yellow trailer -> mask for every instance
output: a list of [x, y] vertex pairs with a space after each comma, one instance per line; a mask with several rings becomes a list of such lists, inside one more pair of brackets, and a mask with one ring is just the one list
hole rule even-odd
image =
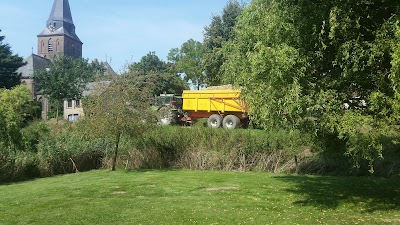
[[244, 101], [240, 97], [241, 90], [228, 89], [230, 90], [185, 90], [182, 95], [183, 101], [182, 109], [190, 114], [191, 121], [201, 118], [209, 118], [207, 123], [209, 127], [216, 128], [222, 126], [228, 129], [232, 129], [237, 128], [248, 122], [247, 107]]

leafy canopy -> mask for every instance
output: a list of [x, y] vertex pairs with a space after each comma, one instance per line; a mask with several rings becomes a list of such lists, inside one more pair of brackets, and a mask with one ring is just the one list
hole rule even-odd
[[17, 55], [13, 55], [11, 48], [8, 44], [4, 43], [4, 41], [5, 37], [0, 35], [0, 88], [5, 88], [9, 89], [16, 86], [16, 85], [20, 84], [20, 80], [21, 76], [17, 72], [18, 68], [19, 68], [24, 65], [25, 65], [22, 58]]
[[181, 45], [180, 49], [175, 48], [170, 51], [168, 58], [172, 63], [176, 63], [176, 71], [183, 74], [185, 82], [191, 81], [194, 86], [198, 89], [205, 83], [205, 77], [202, 64], [202, 60], [204, 53], [204, 46], [201, 42], [193, 40], [194, 39], [190, 39]]
[[94, 75], [96, 71], [94, 67], [85, 59], [69, 57], [70, 56], [58, 55], [52, 62], [48, 70], [38, 71], [37, 75], [36, 75], [39, 81], [38, 87], [42, 90], [44, 95], [55, 101], [61, 102], [66, 99], [80, 99], [83, 91], [87, 83]]
[[370, 163], [382, 156], [382, 137], [389, 135], [399, 121], [399, 94], [398, 89], [399, 79], [399, 6], [396, 0], [379, 1], [355, 0], [345, 1], [337, 0], [333, 1], [327, 0], [318, 1], [304, 0], [295, 1], [287, 0], [254, 0], [241, 14], [234, 30], [234, 37], [223, 46], [223, 55], [227, 60], [223, 67], [224, 71], [224, 82], [242, 86], [244, 95], [250, 107], [250, 113], [256, 124], [264, 129], [281, 128], [300, 128], [321, 135], [332, 134], [345, 142], [348, 155], [355, 159], [367, 159]]
[[208, 85], [217, 85], [221, 84], [221, 80], [223, 73], [222, 67], [224, 60], [222, 48], [228, 40], [232, 39], [234, 35], [233, 29], [236, 24], [238, 16], [242, 13], [243, 7], [239, 2], [235, 0], [230, 0], [224, 8], [221, 15], [213, 15], [210, 25], [206, 26], [204, 30], [204, 40], [205, 52], [203, 58], [203, 64], [205, 76], [206, 76], [205, 81]]
[[112, 167], [115, 171], [120, 141], [123, 135], [134, 137], [138, 137], [148, 128], [155, 124], [153, 112], [150, 107], [152, 96], [145, 89], [141, 89], [139, 83], [131, 76], [122, 76], [117, 78], [111, 83], [100, 82], [91, 95], [84, 101], [85, 107], [85, 116], [83, 123], [86, 127], [91, 135], [102, 137], [106, 136], [110, 138], [114, 141], [114, 153]]
[[167, 64], [158, 57], [154, 51], [152, 51], [147, 54], [141, 58], [140, 62], [136, 62], [132, 63], [129, 67], [129, 71], [131, 72], [135, 72], [145, 74], [151, 72], [166, 72], [167, 70]]
[[29, 90], [25, 85], [20, 85], [10, 89], [0, 89], [0, 146], [3, 145], [13, 150], [21, 149], [22, 143], [22, 135], [21, 130], [25, 124], [25, 120], [29, 115], [32, 111], [32, 101], [33, 103], [32, 95]]
[[155, 52], [149, 52], [148, 54], [142, 57], [140, 62], [135, 62], [129, 66], [129, 72], [125, 75], [130, 76], [137, 81], [142, 89], [147, 89], [152, 96], [158, 95], [167, 92], [165, 93], [181, 94], [183, 90], [188, 89], [188, 85], [184, 82], [176, 71], [176, 66], [173, 62], [167, 63], [159, 59]]

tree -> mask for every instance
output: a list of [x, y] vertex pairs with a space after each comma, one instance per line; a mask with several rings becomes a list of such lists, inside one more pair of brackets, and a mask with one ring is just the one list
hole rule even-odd
[[382, 138], [399, 123], [398, 90], [398, 42], [399, 6], [395, 0], [381, 1], [354, 0], [348, 1], [331, 1], [325, 0], [316, 2], [309, 0], [294, 1], [288, 0], [254, 0], [243, 12], [235, 27], [234, 36], [222, 49], [227, 60], [223, 67], [225, 72], [224, 81], [243, 86], [244, 95], [251, 108], [251, 113], [259, 126], [265, 129], [280, 128], [292, 128], [305, 129], [322, 137], [327, 134], [335, 136], [344, 142], [346, 147], [346, 154], [356, 160], [367, 160], [371, 163], [382, 156]]
[[130, 65], [129, 67], [129, 71], [131, 72], [135, 72], [145, 74], [151, 72], [166, 72], [167, 70], [167, 65], [164, 61], [160, 60], [158, 56], [156, 55], [154, 51], [150, 52], [146, 55], [141, 58], [140, 62], [136, 62]]
[[302, 94], [302, 88], [299, 83], [304, 75], [304, 63], [298, 48], [300, 45], [297, 31], [292, 19], [293, 13], [288, 9], [278, 0], [258, 0], [252, 2], [242, 13], [242, 15], [236, 25], [235, 32], [235, 37], [222, 47], [227, 61], [224, 66], [225, 75], [224, 82], [234, 84], [243, 87], [243, 93], [249, 105], [250, 105], [253, 122], [264, 129], [283, 128], [292, 128], [297, 126], [300, 121], [304, 108]]
[[91, 63], [91, 65], [93, 69], [95, 74], [99, 77], [103, 77], [105, 72], [106, 72], [105, 66], [103, 62], [98, 61], [98, 59], [94, 59]]
[[140, 84], [141, 88], [145, 88], [149, 91], [152, 96], [158, 95], [165, 92], [168, 93], [181, 94], [183, 90], [188, 89], [188, 85], [180, 78], [176, 71], [176, 64], [173, 62], [166, 63], [160, 59], [154, 52], [150, 52], [145, 56], [143, 56], [140, 62], [134, 63], [129, 66], [130, 70], [126, 75], [133, 76]]
[[233, 38], [233, 29], [236, 24], [237, 18], [241, 13], [243, 9], [239, 2], [235, 0], [230, 0], [227, 4], [223, 10], [222, 15], [214, 16], [212, 18], [211, 24], [205, 27], [204, 36], [205, 53], [203, 59], [204, 69], [206, 77], [206, 83], [209, 85], [217, 85], [221, 84], [221, 80], [223, 73], [222, 66], [224, 62], [224, 58], [222, 48], [227, 41]]
[[28, 88], [24, 85], [20, 85], [10, 89], [0, 89], [0, 146], [5, 146], [13, 150], [17, 150], [21, 149], [22, 145], [22, 135], [21, 130], [24, 126], [26, 117], [32, 112], [32, 103], [33, 101], [32, 96]]
[[172, 93], [178, 95], [182, 94], [183, 90], [189, 89], [188, 85], [181, 79], [178, 75], [169, 73], [158, 73], [152, 72], [144, 75], [137, 76], [130, 74], [128, 75], [135, 77], [135, 79], [140, 85], [141, 89], [147, 89], [149, 93], [153, 96], [157, 96], [163, 93]]
[[0, 35], [0, 88], [5, 88], [9, 89], [16, 86], [16, 85], [20, 84], [20, 74], [17, 73], [18, 68], [19, 68], [24, 65], [23, 58], [22, 58], [17, 55], [13, 55], [11, 49], [11, 47], [7, 44], [3, 43], [5, 37]]
[[152, 99], [151, 95], [144, 89], [140, 89], [140, 83], [136, 82], [133, 76], [121, 76], [114, 80], [111, 84], [101, 83], [85, 101], [85, 112], [86, 116], [83, 121], [91, 134], [103, 137], [108, 137], [112, 139], [114, 143], [114, 152], [112, 158], [112, 170], [116, 170], [116, 164], [121, 137], [125, 135], [133, 137], [139, 137], [147, 128], [151, 127], [151, 124], [155, 124], [153, 112], [150, 108], [150, 103]]
[[52, 62], [49, 69], [47, 70], [38, 71], [36, 76], [39, 82], [38, 86], [43, 92], [43, 94], [56, 104], [57, 110], [57, 118], [58, 116], [58, 110], [64, 100], [69, 99], [80, 99], [83, 91], [87, 83], [94, 75], [95, 71], [92, 65], [87, 62], [89, 61], [85, 59], [69, 57], [70, 56], [58, 55]]
[[202, 60], [204, 53], [204, 47], [202, 43], [191, 39], [186, 42], [182, 44], [181, 48], [177, 51], [177, 49], [171, 49], [170, 54], [168, 55], [170, 62], [175, 62], [178, 73], [182, 73], [185, 81], [192, 81], [193, 85], [195, 85], [199, 90], [204, 83], [205, 76], [203, 71]]

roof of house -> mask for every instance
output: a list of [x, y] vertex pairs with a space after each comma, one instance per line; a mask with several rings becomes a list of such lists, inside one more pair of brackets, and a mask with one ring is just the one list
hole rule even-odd
[[51, 62], [49, 59], [33, 54], [32, 54], [24, 60], [26, 63], [27, 64], [23, 66], [18, 69], [17, 72], [20, 73], [22, 78], [34, 78], [35, 76], [34, 71], [36, 70], [40, 70], [48, 68]]
[[82, 94], [82, 96], [88, 96], [92, 94], [94, 93], [92, 92], [99, 90], [99, 89], [104, 90], [111, 84], [111, 81], [98, 81], [96, 82], [91, 82], [86, 85], [85, 89]]
[[116, 73], [108, 62], [103, 62], [103, 63], [105, 70], [104, 75], [115, 76], [119, 75]]

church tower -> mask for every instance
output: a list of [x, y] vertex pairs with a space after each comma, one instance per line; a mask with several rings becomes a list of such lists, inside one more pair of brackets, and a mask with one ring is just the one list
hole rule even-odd
[[49, 18], [46, 23], [46, 27], [38, 36], [38, 55], [45, 58], [52, 59], [59, 54], [63, 54], [69, 56], [80, 58], [82, 57], [82, 43], [78, 37], [75, 32], [75, 26], [73, 22], [70, 8], [68, 0], [54, 0], [54, 2]]

